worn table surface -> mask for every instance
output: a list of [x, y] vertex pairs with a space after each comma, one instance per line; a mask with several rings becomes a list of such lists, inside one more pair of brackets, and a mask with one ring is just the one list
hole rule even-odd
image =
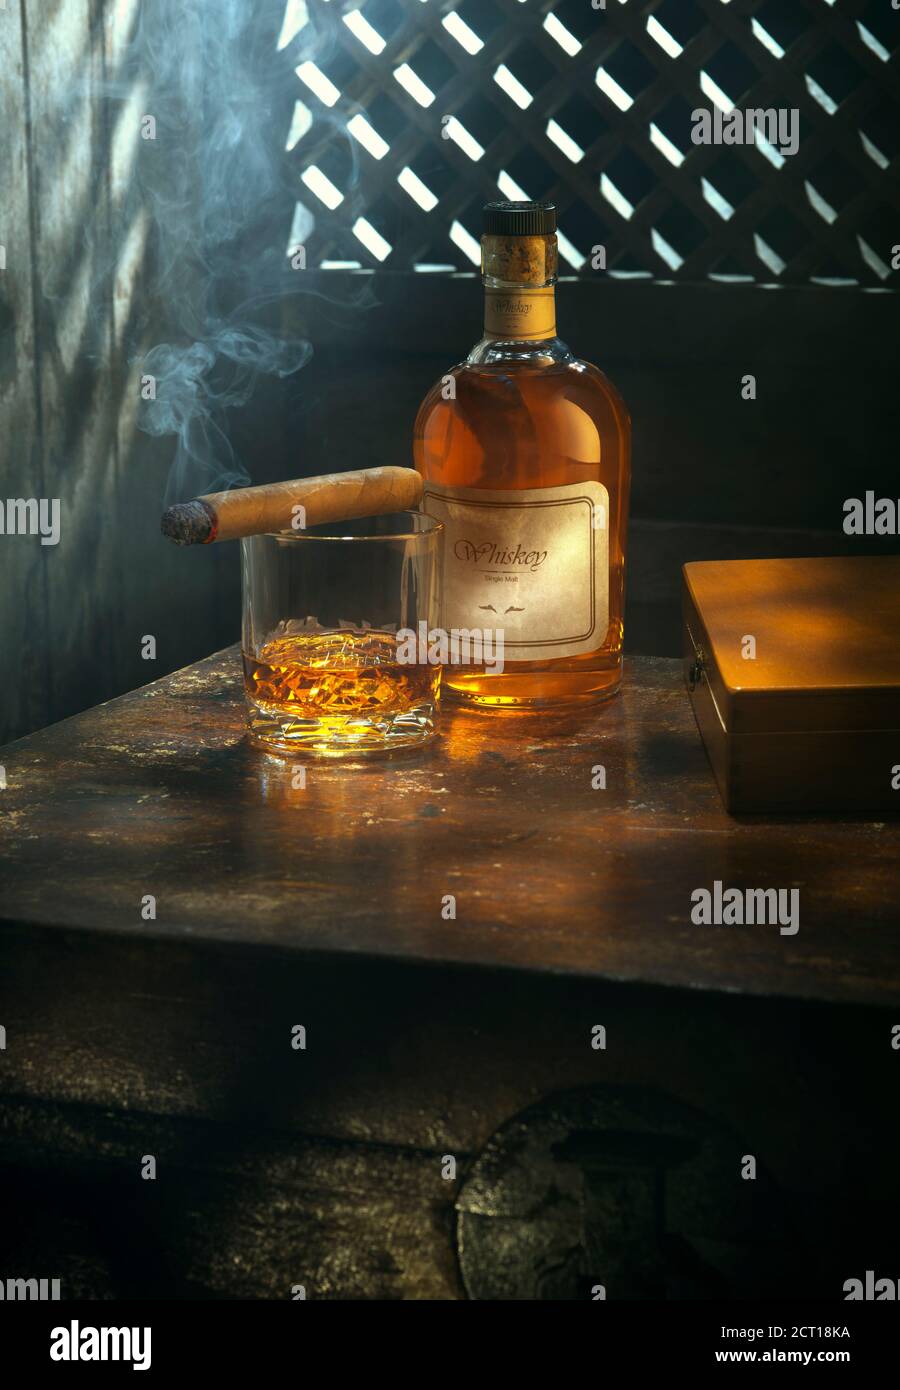
[[[0, 753], [8, 784], [0, 793], [0, 931], [15, 925], [129, 937], [212, 941], [254, 951], [369, 956], [527, 970], [709, 990], [878, 1003], [897, 999], [900, 974], [900, 824], [872, 819], [735, 820], [723, 810], [681, 681], [678, 661], [632, 658], [620, 698], [576, 716], [494, 715], [445, 710], [441, 736], [426, 749], [380, 761], [309, 763], [305, 789], [293, 786], [292, 764], [258, 753], [243, 740], [239, 654], [235, 648], [9, 746]], [[691, 892], [719, 880], [727, 887], [800, 888], [800, 931], [791, 937], [770, 926], [716, 927], [691, 924]], [[156, 898], [156, 920], [141, 917], [145, 894]], [[447, 894], [456, 897], [455, 921], [442, 915]], [[606, 768], [606, 790], [593, 788], [598, 764]]]

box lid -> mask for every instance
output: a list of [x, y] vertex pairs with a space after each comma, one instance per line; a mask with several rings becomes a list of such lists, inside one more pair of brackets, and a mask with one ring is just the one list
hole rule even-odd
[[[900, 729], [900, 556], [842, 557], [695, 562], [684, 565], [685, 620], [725, 729], [732, 733]], [[744, 656], [755, 647], [755, 657]]]

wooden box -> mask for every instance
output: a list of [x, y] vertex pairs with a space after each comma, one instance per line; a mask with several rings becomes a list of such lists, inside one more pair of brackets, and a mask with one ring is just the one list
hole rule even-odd
[[900, 811], [900, 556], [695, 562], [683, 566], [685, 676], [697, 722], [727, 809], [732, 813]]

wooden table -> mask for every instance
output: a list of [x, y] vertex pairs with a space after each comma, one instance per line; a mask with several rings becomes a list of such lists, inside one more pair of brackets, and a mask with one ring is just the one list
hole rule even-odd
[[[629, 664], [621, 697], [586, 716], [445, 714], [442, 735], [425, 750], [380, 761], [318, 762], [308, 768], [305, 790], [294, 786], [293, 764], [258, 754], [243, 740], [238, 655], [234, 649], [25, 739], [0, 755], [8, 773], [3, 807], [2, 911], [4, 922], [111, 935], [122, 941], [154, 938], [288, 952], [500, 967], [651, 984], [870, 1003], [896, 1001], [900, 964], [900, 836], [897, 823], [732, 819], [722, 809], [675, 662], [640, 657]], [[690, 924], [691, 892], [716, 880], [738, 887], [799, 887], [802, 925], [794, 938], [766, 928], [704, 928]], [[156, 921], [141, 919], [143, 893], [157, 897]], [[445, 920], [441, 904], [448, 893], [456, 897], [456, 920]], [[606, 789], [594, 789], [599, 764], [606, 768]]]
[[[578, 1085], [661, 1092], [747, 1135], [780, 1192], [808, 1193], [811, 1238], [825, 1194], [841, 1187], [863, 1134], [882, 1146], [864, 1169], [871, 1201], [890, 1190], [897, 1152], [884, 1153], [885, 1087], [897, 1087], [890, 1031], [899, 1000], [898, 822], [732, 819], [722, 809], [675, 660], [631, 659], [620, 698], [585, 715], [497, 715], [445, 711], [441, 735], [425, 750], [384, 759], [308, 763], [304, 788], [293, 764], [258, 753], [244, 742], [238, 651], [233, 649], [2, 749], [0, 908], [0, 1083], [5, 1119], [0, 1157], [24, 1173], [42, 1154], [85, 1217], [65, 1251], [50, 1243], [78, 1289], [290, 1296], [288, 1285], [304, 1281], [311, 1297], [458, 1297], [490, 1286], [490, 1237], [459, 1267], [458, 1234], [477, 1152], [516, 1111]], [[719, 880], [727, 886], [800, 888], [800, 930], [692, 925], [691, 892]], [[104, 1183], [132, 1183], [140, 1155], [161, 1153], [160, 1178], [137, 1188], [153, 1243], [168, 1253], [138, 1279], [102, 1217]], [[848, 1240], [866, 1220], [847, 1207]], [[440, 1174], [446, 1154], [458, 1160], [456, 1179]], [[607, 1048], [591, 1046], [596, 1024], [606, 1028]], [[306, 1048], [291, 1046], [296, 1024], [306, 1028]], [[893, 1230], [880, 1209], [872, 1229]]]

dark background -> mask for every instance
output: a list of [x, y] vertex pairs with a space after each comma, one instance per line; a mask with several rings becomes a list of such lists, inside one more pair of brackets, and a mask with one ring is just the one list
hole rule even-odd
[[[0, 16], [3, 139], [0, 143], [0, 233], [8, 264], [0, 276], [0, 495], [61, 498], [63, 539], [55, 548], [18, 535], [0, 539], [0, 642], [5, 672], [0, 739], [13, 738], [184, 665], [238, 637], [239, 587], [236, 546], [177, 551], [157, 532], [176, 441], [139, 429], [142, 356], [155, 344], [203, 337], [197, 323], [253, 301], [247, 320], [311, 342], [312, 360], [293, 376], [260, 375], [244, 408], [220, 412], [239, 466], [254, 482], [371, 464], [408, 463], [414, 411], [429, 385], [480, 336], [480, 281], [448, 231], [456, 221], [477, 237], [480, 203], [498, 195], [498, 172], [511, 172], [531, 197], [555, 197], [563, 231], [579, 247], [607, 246], [607, 271], [562, 265], [559, 329], [575, 352], [607, 370], [629, 403], [634, 423], [634, 475], [626, 643], [631, 652], [677, 653], [680, 564], [694, 558], [896, 550], [897, 538], [849, 539], [841, 531], [846, 497], [897, 494], [897, 274], [889, 265], [899, 235], [898, 14], [884, 4], [611, 4], [607, 14], [581, 4], [366, 2], [362, 12], [387, 41], [382, 55], [371, 55], [341, 20], [351, 5], [311, 3], [309, 23], [291, 37], [279, 3], [179, 7], [76, 0], [55, 7], [24, 0]], [[742, 105], [795, 104], [801, 111], [801, 151], [777, 171], [755, 148], [693, 148], [684, 132], [702, 69]], [[216, 153], [208, 142], [234, 78], [216, 45], [230, 15], [239, 41], [241, 96], [227, 110], [249, 133]], [[379, 162], [346, 135], [344, 123], [361, 110], [387, 134], [391, 153]], [[332, 108], [320, 103], [293, 70], [311, 55], [342, 93]], [[325, 171], [346, 196], [330, 215], [299, 178], [311, 164]], [[406, 164], [435, 189], [440, 203], [427, 216], [395, 183]], [[445, 115], [455, 113], [486, 149], [477, 163], [440, 135]], [[535, 93], [531, 107], [520, 113], [492, 79], [502, 61]], [[432, 84], [437, 100], [421, 109], [392, 77], [404, 61]], [[471, 59], [440, 23], [454, 7], [485, 40]], [[380, 263], [351, 234], [363, 214], [391, 241], [392, 253]], [[577, 137], [587, 153], [575, 166], [543, 134], [551, 117]], [[700, 196], [704, 176], [730, 191], [737, 214], [726, 224]], [[623, 220], [598, 191], [603, 172], [629, 192], [636, 213]], [[551, 9], [583, 45], [571, 60], [541, 27]], [[594, 82], [600, 65], [635, 97], [622, 113]], [[646, 138], [654, 121], [687, 155], [675, 169]], [[299, 203], [307, 270], [291, 270], [285, 255]], [[684, 47], [671, 61], [645, 28], [654, 15]], [[313, 116], [308, 132], [284, 150], [299, 99]], [[810, 205], [807, 182], [829, 198], [837, 217], [829, 224]], [[776, 60], [750, 30], [754, 16], [786, 51]], [[780, 254], [778, 276], [754, 254], [757, 233]], [[683, 258], [676, 270], [653, 249], [656, 228]], [[183, 93], [171, 54], [198, 56]], [[156, 142], [135, 135], [143, 112], [160, 114]], [[810, 96], [808, 75], [833, 98], [830, 114]], [[741, 377], [756, 375], [757, 400], [741, 399]], [[208, 490], [186, 470], [178, 495]], [[157, 660], [141, 659], [143, 635], [157, 637]], [[860, 254], [860, 236], [876, 251], [881, 272]], [[436, 274], [413, 270], [422, 261], [456, 267]], [[321, 270], [321, 263], [350, 260], [360, 268]], [[882, 165], [866, 154], [860, 133], [882, 153]], [[171, 120], [173, 81], [184, 110]], [[182, 238], [171, 248], [175, 206]]]

